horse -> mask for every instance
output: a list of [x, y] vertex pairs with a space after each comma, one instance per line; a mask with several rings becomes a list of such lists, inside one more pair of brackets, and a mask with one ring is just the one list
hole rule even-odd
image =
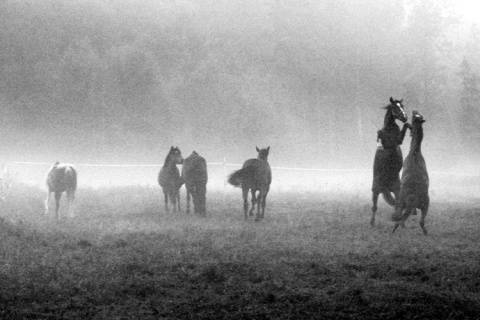
[[51, 193], [54, 192], [55, 196], [56, 207], [55, 214], [56, 219], [58, 220], [59, 214], [60, 200], [63, 192], [66, 192], [67, 198], [67, 212], [69, 217], [72, 217], [70, 209], [71, 204], [73, 203], [77, 186], [77, 173], [73, 166], [66, 164], [62, 164], [57, 161], [53, 165], [50, 169], [47, 174], [46, 180], [47, 192], [47, 197], [45, 201], [45, 209], [44, 218], [46, 218], [48, 214], [49, 210], [49, 202]]
[[[407, 122], [408, 118], [404, 110], [402, 103], [403, 100], [395, 100], [390, 96], [390, 104], [385, 107], [386, 111], [384, 119], [384, 125], [382, 129], [377, 131], [377, 141], [378, 145], [375, 155], [373, 168], [372, 203], [373, 201], [372, 212], [372, 217], [370, 223], [373, 226], [375, 222], [375, 216], [377, 209], [378, 194], [382, 193], [385, 200], [389, 205], [394, 206], [400, 191], [400, 183], [399, 174], [402, 167], [403, 157], [400, 146], [403, 142], [407, 128], [412, 128]], [[397, 119], [404, 123], [402, 130], [398, 126], [395, 121]], [[391, 193], [396, 197], [394, 199]]]
[[423, 138], [423, 124], [425, 121], [422, 115], [416, 111], [413, 111], [412, 120], [412, 126], [411, 133], [412, 137], [410, 150], [404, 162], [402, 175], [400, 192], [398, 200], [396, 204], [396, 209], [392, 219], [396, 222], [392, 234], [397, 229], [398, 225], [403, 223], [408, 218], [410, 214], [416, 214], [416, 208], [420, 209], [422, 213], [420, 221], [420, 225], [424, 234], [427, 235], [427, 231], [424, 225], [430, 202], [428, 191], [429, 185], [429, 178], [425, 160], [421, 151], [421, 145]]
[[[266, 205], [266, 199], [272, 179], [272, 175], [270, 166], [268, 162], [268, 158], [270, 147], [260, 150], [257, 146], [256, 148], [258, 155], [256, 159], [250, 159], [244, 162], [242, 168], [234, 172], [229, 176], [228, 181], [231, 185], [242, 188], [242, 194], [244, 202], [244, 210], [245, 220], [248, 220], [248, 193], [251, 189], [252, 201], [251, 199], [252, 205], [249, 215], [252, 217], [255, 205], [257, 203], [257, 213], [255, 221], [259, 221], [263, 219]], [[257, 191], [260, 193], [256, 196]], [[262, 209], [260, 213], [260, 205]]]
[[165, 211], [168, 212], [169, 211], [168, 204], [168, 199], [173, 205], [173, 211], [176, 212], [177, 206], [180, 212], [180, 193], [179, 191], [184, 182], [181, 177], [178, 169], [176, 164], [183, 164], [183, 159], [181, 153], [178, 147], [171, 146], [171, 148], [168, 154], [165, 159], [164, 164], [160, 171], [158, 175], [158, 182], [162, 189], [164, 194], [165, 206]]
[[185, 184], [187, 194], [186, 199], [187, 207], [186, 212], [190, 214], [190, 204], [191, 196], [193, 199], [194, 213], [204, 216], [206, 215], [206, 187], [208, 179], [206, 160], [195, 151], [194, 152], [184, 160], [182, 168], [182, 178]]

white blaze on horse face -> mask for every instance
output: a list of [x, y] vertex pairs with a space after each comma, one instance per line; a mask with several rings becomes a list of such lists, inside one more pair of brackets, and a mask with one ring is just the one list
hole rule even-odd
[[403, 109], [402, 105], [399, 103], [396, 104], [401, 111], [403, 117], [406, 119], [406, 114], [404, 110]]

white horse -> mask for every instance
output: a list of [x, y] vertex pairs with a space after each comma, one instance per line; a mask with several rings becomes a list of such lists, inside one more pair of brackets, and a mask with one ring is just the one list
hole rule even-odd
[[70, 210], [70, 206], [73, 202], [77, 185], [77, 174], [75, 169], [71, 165], [63, 164], [56, 162], [51, 168], [48, 173], [46, 178], [47, 192], [47, 198], [45, 202], [45, 213], [44, 217], [46, 218], [48, 214], [49, 206], [48, 206], [51, 193], [55, 192], [56, 210], [55, 212], [56, 216], [57, 221], [58, 219], [58, 214], [62, 192], [66, 192], [67, 196], [67, 212], [69, 217], [72, 217]]

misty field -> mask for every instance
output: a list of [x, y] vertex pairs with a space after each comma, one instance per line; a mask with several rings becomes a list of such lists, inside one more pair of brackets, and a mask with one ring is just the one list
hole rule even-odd
[[[159, 188], [149, 187], [128, 187], [78, 190], [74, 218], [55, 222], [42, 220], [44, 193], [36, 188], [16, 184], [1, 207], [0, 238], [0, 318], [53, 319], [59, 318], [104, 319], [139, 319], [180, 318], [203, 319], [276, 318], [395, 319], [478, 319], [480, 312], [480, 206], [477, 198], [433, 195], [431, 209], [426, 221], [429, 236], [423, 235], [418, 225], [418, 216], [411, 217], [404, 228], [392, 235], [391, 209], [381, 199], [375, 228], [370, 227], [370, 192], [293, 192], [272, 193], [268, 199], [265, 220], [259, 223], [244, 221], [240, 192], [210, 192], [207, 196], [207, 219], [181, 212], [165, 214]], [[182, 188], [182, 208], [186, 207]]]

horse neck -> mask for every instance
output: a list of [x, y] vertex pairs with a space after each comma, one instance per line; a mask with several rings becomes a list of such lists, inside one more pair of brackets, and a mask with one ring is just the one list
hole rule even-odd
[[384, 118], [384, 127], [390, 127], [396, 125], [394, 116], [393, 115], [391, 108], [388, 108]]
[[163, 168], [166, 168], [171, 165], [172, 162], [173, 164], [173, 161], [171, 161], [171, 157], [172, 158], [170, 154], [165, 158], [165, 159], [164, 163]]
[[423, 138], [423, 129], [422, 124], [419, 125], [414, 127], [412, 131], [412, 138], [411, 143], [410, 152], [420, 153], [421, 151], [421, 145]]
[[165, 163], [163, 167], [166, 172], [174, 171], [176, 168], [177, 170], [176, 165], [174, 161], [170, 159], [167, 159], [165, 162]]

